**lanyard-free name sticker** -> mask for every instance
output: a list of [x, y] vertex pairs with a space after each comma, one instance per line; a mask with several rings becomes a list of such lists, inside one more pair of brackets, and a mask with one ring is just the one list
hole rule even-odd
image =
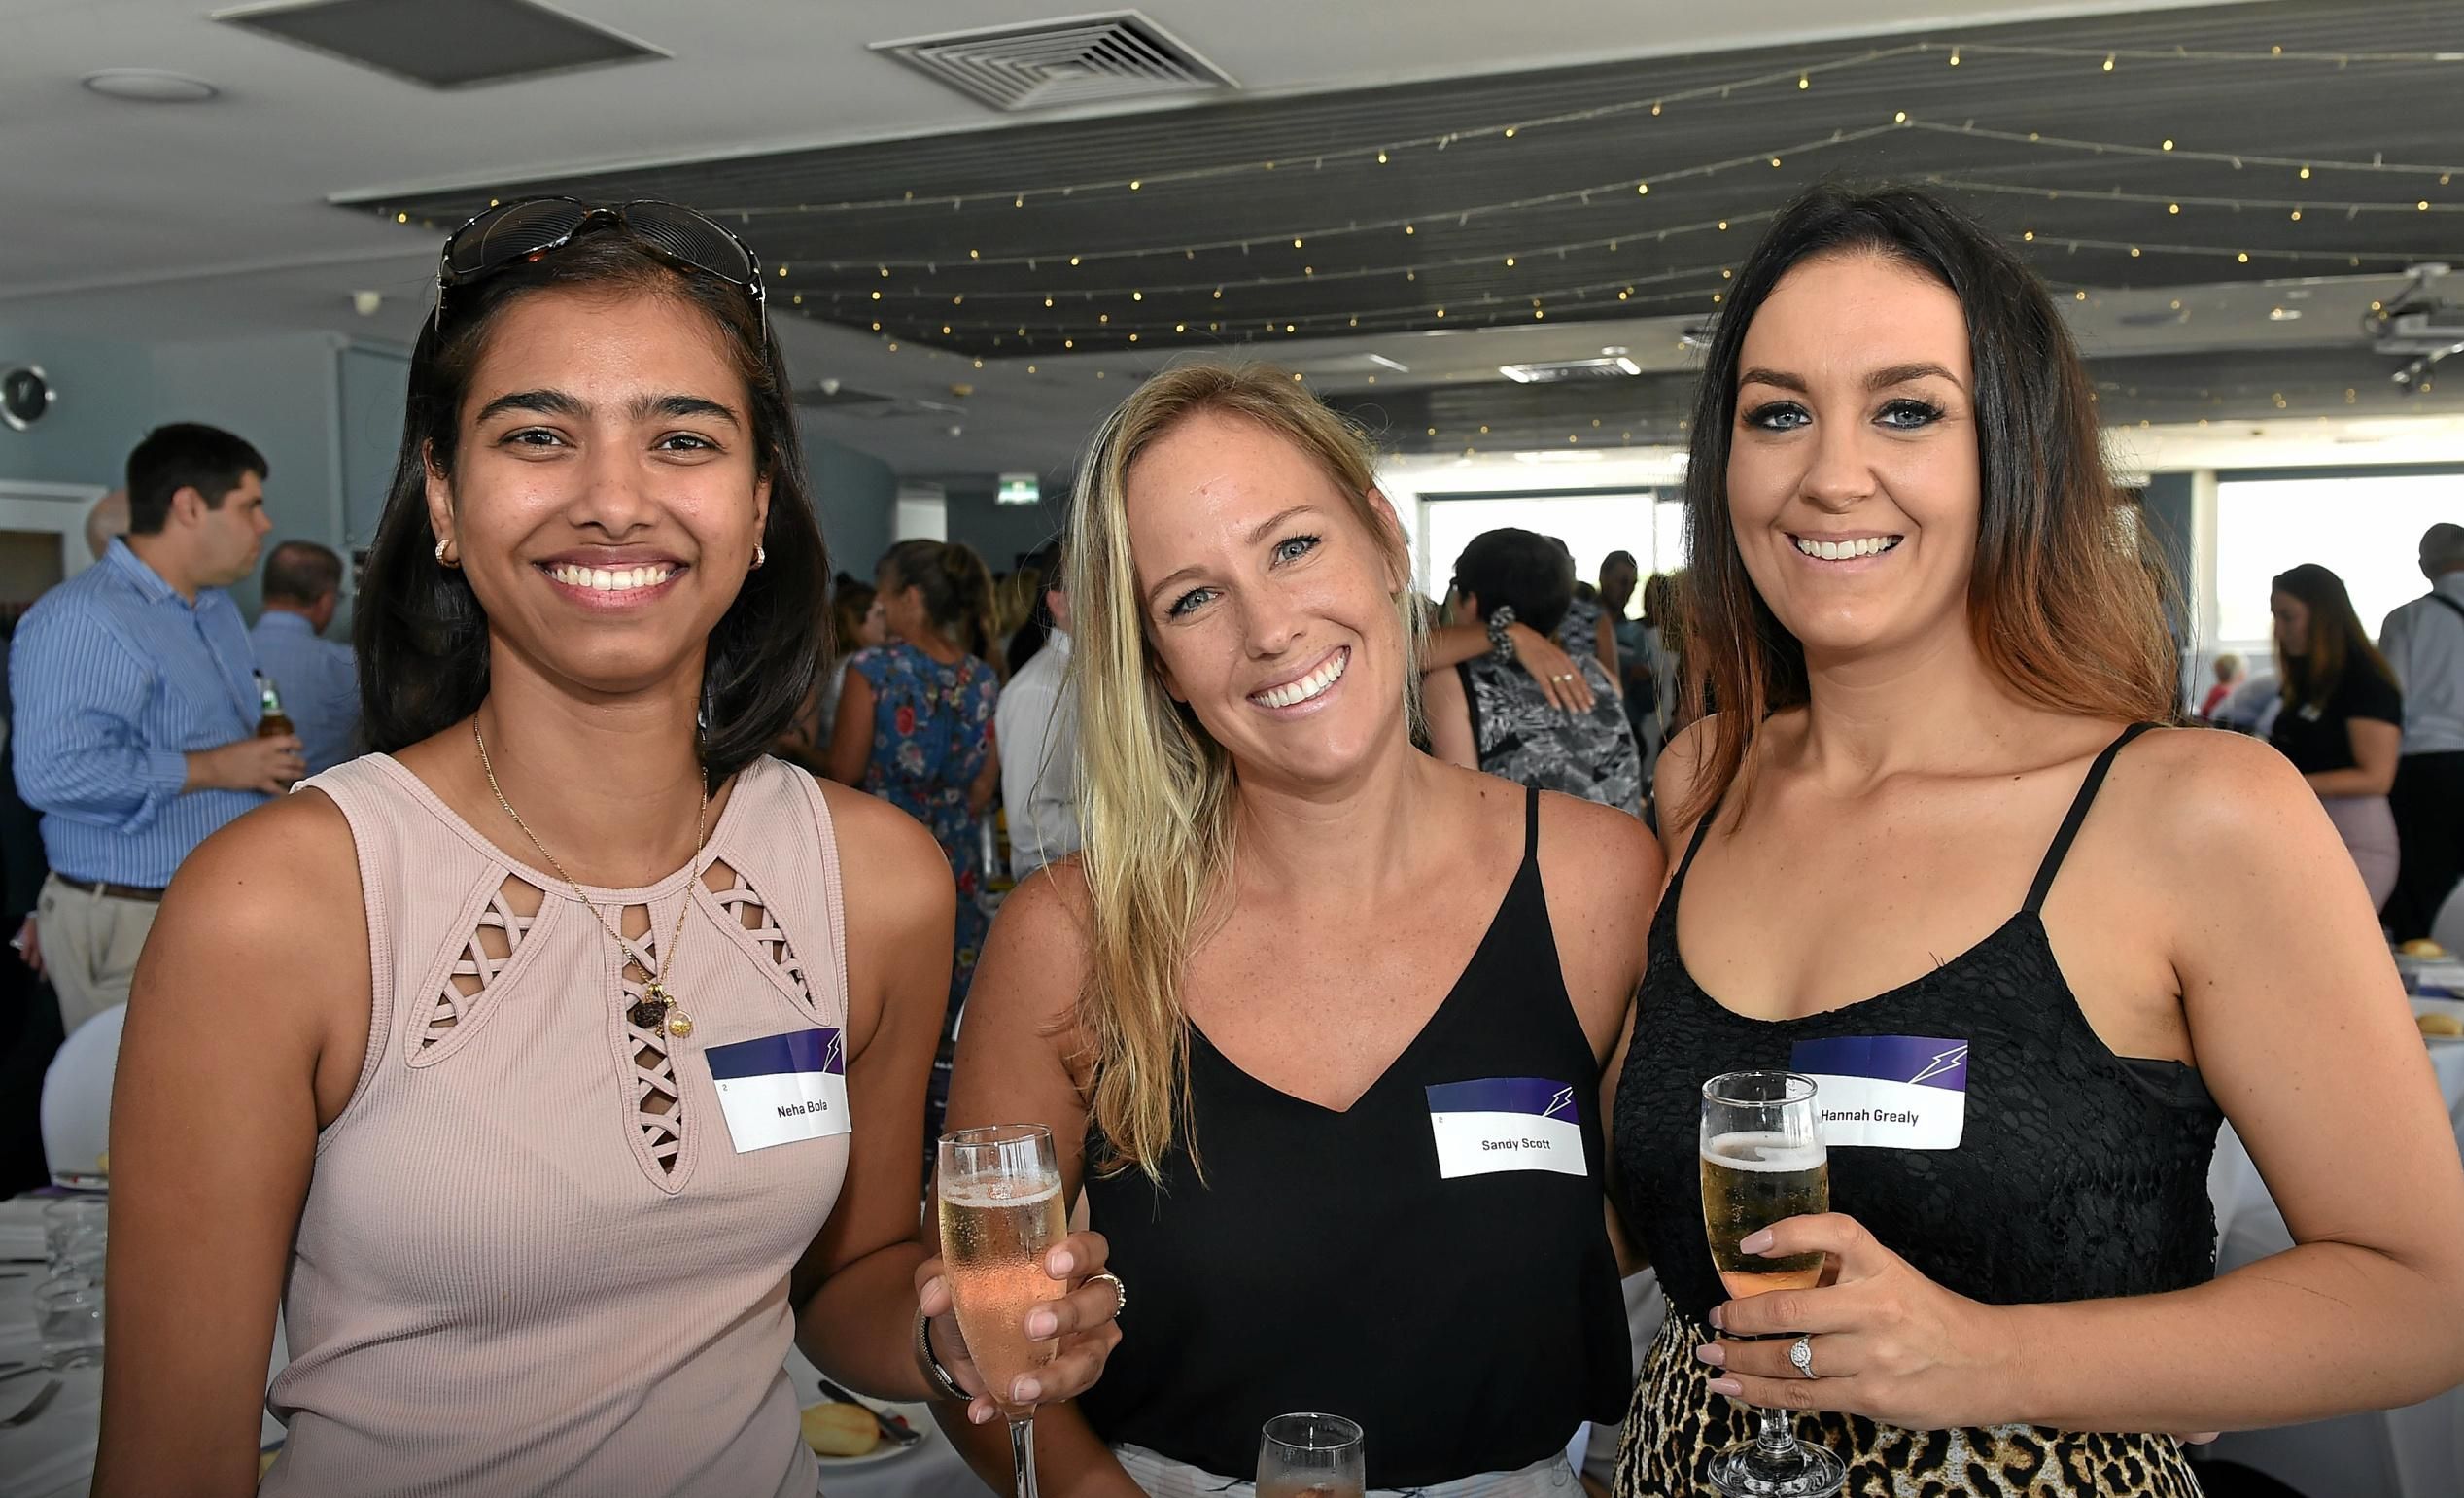
[[1447, 1179], [1508, 1171], [1536, 1170], [1580, 1176], [1587, 1173], [1577, 1089], [1547, 1079], [1508, 1077], [1473, 1080], [1426, 1087], [1440, 1177]]
[[791, 1031], [710, 1048], [705, 1053], [733, 1145], [739, 1153], [852, 1132], [848, 1105], [843, 1033], [834, 1028]]
[[1922, 1150], [1946, 1150], [1958, 1147], [1963, 1135], [1969, 1042], [1953, 1037], [1854, 1036], [1797, 1042], [1791, 1053], [1791, 1069], [1814, 1079], [1822, 1138], [1827, 1147], [1876, 1146]]

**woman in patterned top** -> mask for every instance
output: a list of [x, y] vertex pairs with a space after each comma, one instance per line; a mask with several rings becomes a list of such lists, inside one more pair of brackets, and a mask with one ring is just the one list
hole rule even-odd
[[848, 663], [829, 750], [828, 777], [885, 798], [926, 824], [948, 861], [958, 891], [954, 961], [926, 1111], [926, 1149], [937, 1134], [946, 1097], [952, 1043], [989, 919], [982, 906], [981, 825], [1000, 783], [993, 719], [999, 679], [984, 656], [992, 638], [990, 578], [978, 555], [962, 544], [913, 539], [893, 546], [878, 568], [876, 594], [889, 641], [858, 652]]
[[[1440, 758], [1538, 788], [1555, 790], [1640, 815], [1643, 773], [1639, 750], [1609, 675], [1592, 652], [1579, 649], [1570, 659], [1594, 694], [1587, 710], [1568, 711], [1553, 707], [1530, 672], [1491, 654], [1427, 673], [1423, 680], [1424, 710], [1433, 750]], [[1468, 545], [1456, 565], [1450, 603], [1459, 619], [1489, 620], [1510, 608], [1512, 619], [1547, 636], [1555, 631], [1573, 595], [1573, 564], [1562, 547], [1547, 538], [1507, 527], [1481, 534]]]

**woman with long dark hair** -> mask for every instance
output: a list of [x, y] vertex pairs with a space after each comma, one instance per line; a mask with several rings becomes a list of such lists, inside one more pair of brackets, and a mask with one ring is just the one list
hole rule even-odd
[[2364, 879], [2376, 908], [2385, 903], [2396, 884], [2399, 867], [2398, 832], [2388, 802], [2402, 746], [2403, 698], [2392, 669], [2361, 624], [2343, 579], [2322, 565], [2302, 563], [2272, 579], [2271, 609], [2282, 701], [2269, 737], [2315, 792]]
[[[1922, 192], [1822, 190], [1787, 209], [1738, 273], [1714, 335], [1690, 432], [1686, 659], [1718, 710], [1677, 737], [1660, 761], [1661, 826], [1677, 871], [1661, 900], [1616, 1097], [1614, 1146], [1622, 1207], [1672, 1303], [1634, 1397], [1617, 1481], [1620, 1494], [1696, 1492], [1714, 1454], [1753, 1439], [1757, 1405], [1845, 1460], [1850, 1493], [2195, 1494], [2173, 1435], [2405, 1405], [2464, 1378], [2464, 1346], [2442, 1308], [2464, 1299], [2464, 1172], [2368, 897], [2314, 797], [2273, 750], [2230, 734], [2166, 730], [2179, 689], [2157, 572], [2103, 464], [2086, 371], [2042, 286], [1993, 233]], [[1752, 1068], [1811, 1074], [1826, 1122], [1830, 1213], [1787, 1218], [1743, 1238], [1745, 1264], [1827, 1255], [1831, 1284], [1729, 1298], [1706, 1246], [1700, 1148], [1707, 1078]], [[2290, 1251], [2215, 1279], [2206, 1166], [2226, 1116], [2255, 1155], [2299, 1241]]]
[[[361, 594], [357, 642], [370, 755], [317, 777], [202, 844], [170, 888], [135, 980], [116, 1092], [109, 1337], [97, 1494], [431, 1493], [812, 1494], [816, 1478], [781, 1361], [792, 1341], [832, 1377], [884, 1396], [926, 1397], [950, 1371], [978, 1390], [917, 1230], [922, 1091], [945, 985], [953, 889], [931, 841], [904, 815], [763, 756], [822, 663], [825, 556], [751, 252], [688, 209], [533, 199], [482, 215], [446, 241], [437, 310], [413, 351], [401, 452]], [[1085, 1386], [1112, 1339], [1108, 1282], [1035, 1307], [1072, 1336], [1042, 1382], [1051, 1397]], [[1071, 1285], [1102, 1264], [1101, 1240], [1076, 1237], [1044, 1266]], [[290, 1440], [259, 1487], [260, 1408], [286, 1421]], [[268, 1393], [262, 1380], [280, 1301], [292, 1358]]]

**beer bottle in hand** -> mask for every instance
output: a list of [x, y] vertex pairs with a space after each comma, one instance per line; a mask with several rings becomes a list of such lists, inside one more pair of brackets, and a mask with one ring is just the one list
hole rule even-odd
[[260, 672], [255, 675], [260, 698], [260, 719], [254, 736], [260, 738], [291, 736], [296, 732], [295, 726], [282, 708], [275, 685], [271, 679]]

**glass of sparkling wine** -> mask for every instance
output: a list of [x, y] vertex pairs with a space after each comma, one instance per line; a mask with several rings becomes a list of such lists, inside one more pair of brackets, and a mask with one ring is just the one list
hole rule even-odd
[[943, 1259], [970, 1356], [1007, 1420], [1012, 1442], [1017, 1498], [1037, 1498], [1032, 1449], [1033, 1406], [1014, 1407], [1008, 1397], [1016, 1379], [1052, 1360], [1058, 1340], [1031, 1341], [1025, 1334], [1023, 1321], [1033, 1305], [1055, 1298], [1058, 1285], [1044, 1272], [1044, 1256], [1067, 1235], [1059, 1169], [1052, 1133], [1040, 1125], [1000, 1125], [944, 1134], [938, 1144], [938, 1210]]
[[[1827, 1163], [1811, 1078], [1783, 1071], [1745, 1071], [1718, 1076], [1704, 1083], [1699, 1143], [1701, 1190], [1710, 1251], [1724, 1287], [1733, 1298], [1817, 1286], [1824, 1267], [1823, 1252], [1765, 1258], [1740, 1250], [1741, 1240], [1782, 1219], [1828, 1211]], [[1709, 1472], [1714, 1487], [1728, 1498], [1827, 1498], [1844, 1490], [1845, 1466], [1833, 1452], [1799, 1443], [1787, 1413], [1762, 1408], [1756, 1439], [1718, 1454]]]
[[1302, 1412], [1275, 1416], [1264, 1425], [1256, 1486], [1257, 1498], [1363, 1498], [1365, 1490], [1365, 1456], [1363, 1429], [1351, 1420], [1326, 1413]]

